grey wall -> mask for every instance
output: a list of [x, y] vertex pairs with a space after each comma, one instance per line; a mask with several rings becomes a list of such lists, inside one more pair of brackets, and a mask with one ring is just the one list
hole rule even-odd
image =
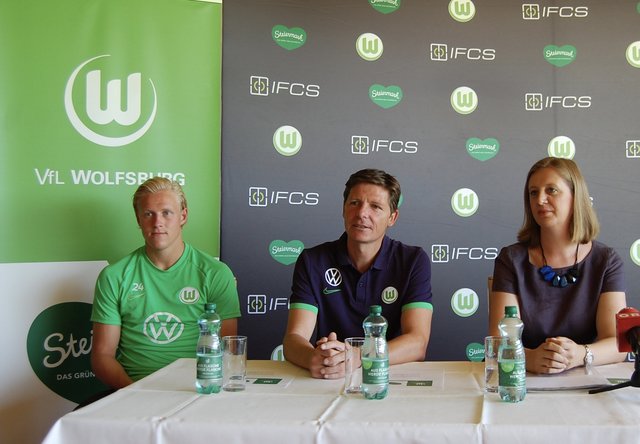
[[[222, 219], [221, 256], [236, 273], [243, 315], [239, 329], [250, 336], [250, 358], [269, 358], [284, 334], [293, 267], [274, 260], [268, 249], [273, 240], [302, 242], [307, 247], [339, 237], [342, 232], [341, 210], [343, 185], [351, 173], [366, 166], [384, 169], [400, 179], [404, 196], [399, 221], [388, 234], [405, 243], [422, 246], [432, 258], [434, 313], [432, 333], [427, 360], [465, 360], [467, 345], [481, 342], [487, 328], [486, 279], [493, 271], [493, 259], [502, 246], [513, 243], [522, 219], [522, 189], [527, 171], [535, 161], [548, 155], [549, 141], [558, 136], [570, 137], [575, 147], [569, 154], [583, 170], [603, 227], [600, 240], [615, 248], [625, 261], [629, 305], [638, 305], [639, 271], [630, 251], [639, 238], [639, 155], [631, 141], [640, 139], [637, 109], [640, 80], [640, 69], [624, 57], [628, 46], [640, 39], [640, 15], [634, 1], [575, 1], [530, 3], [538, 15], [523, 16], [523, 3], [509, 0], [475, 1], [475, 15], [467, 22], [456, 21], [448, 11], [448, 1], [402, 1], [394, 12], [380, 13], [366, 0], [236, 0], [224, 2]], [[284, 156], [274, 148], [273, 135], [283, 124], [297, 128], [303, 143], [296, 155]], [[386, 110], [368, 98], [373, 84], [400, 86], [404, 95], [400, 103]], [[356, 53], [356, 41], [362, 33], [375, 33], [385, 45], [381, 58], [367, 62]], [[452, 210], [451, 197], [462, 187], [475, 191], [480, 206], [472, 216], [460, 217]], [[271, 36], [275, 25], [304, 29], [307, 41], [298, 49], [284, 49]], [[478, 96], [477, 109], [467, 115], [456, 112], [449, 101], [453, 91], [462, 85], [472, 88]], [[471, 138], [498, 140], [500, 149], [494, 157], [483, 161], [469, 155], [466, 145]], [[542, 50], [548, 45], [573, 46], [576, 58], [564, 67], [546, 60]], [[352, 137], [369, 137], [368, 154], [353, 153]], [[432, 44], [446, 45], [447, 56], [436, 57], [430, 50]], [[531, 92], [550, 104], [534, 111], [539, 102], [524, 99]], [[262, 187], [267, 194], [255, 193], [250, 200], [250, 187]], [[255, 75], [264, 78], [251, 87]], [[392, 3], [372, 0], [379, 7]]]

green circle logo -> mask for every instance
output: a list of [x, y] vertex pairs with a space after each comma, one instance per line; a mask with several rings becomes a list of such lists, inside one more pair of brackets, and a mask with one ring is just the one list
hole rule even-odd
[[635, 42], [631, 43], [628, 47], [626, 51], [626, 58], [628, 62], [631, 66], [636, 68], [640, 68], [640, 40]]
[[79, 403], [94, 394], [108, 388], [97, 379], [91, 369], [90, 358], [92, 343], [91, 304], [79, 302], [67, 302], [48, 307], [35, 318], [29, 330], [27, 338], [27, 353], [30, 364], [34, 372], [47, 387], [59, 395], [73, 402]]
[[453, 210], [458, 216], [465, 217], [469, 217], [476, 213], [479, 207], [479, 200], [477, 194], [473, 190], [466, 188], [461, 188], [454, 193], [451, 199], [451, 205]]
[[286, 125], [280, 127], [274, 132], [273, 139], [273, 145], [277, 152], [284, 156], [292, 156], [298, 153], [302, 145], [302, 134], [293, 126]]
[[451, 307], [455, 314], [461, 317], [469, 317], [476, 313], [479, 306], [479, 298], [476, 292], [468, 288], [461, 288], [455, 292], [451, 298]]
[[511, 362], [501, 362], [500, 364], [500, 368], [503, 372], [507, 373], [511, 373], [514, 369], [515, 367], [515, 363]]
[[473, 343], [468, 344], [466, 348], [466, 355], [468, 360], [472, 362], [482, 362], [484, 359], [484, 345], [476, 342], [471, 342]]
[[640, 239], [637, 239], [632, 245], [630, 249], [630, 256], [632, 260], [636, 265], [640, 266]]
[[548, 153], [550, 157], [562, 158], [569, 159], [573, 159], [575, 155], [576, 151], [575, 143], [569, 137], [565, 136], [557, 136], [550, 141], [548, 145]]
[[470, 21], [474, 17], [475, 13], [475, 7], [474, 3], [470, 0], [451, 0], [448, 6], [449, 13], [452, 18], [457, 21], [462, 23]]
[[374, 61], [378, 59], [382, 56], [383, 50], [383, 43], [381, 39], [375, 34], [371, 33], [364, 33], [359, 36], [356, 42], [356, 50], [359, 56], [363, 59], [367, 61]]
[[465, 86], [463, 86], [455, 89], [452, 93], [450, 98], [450, 102], [453, 108], [457, 113], [465, 115], [471, 113], [475, 111], [478, 105], [478, 99], [477, 95], [473, 89]]

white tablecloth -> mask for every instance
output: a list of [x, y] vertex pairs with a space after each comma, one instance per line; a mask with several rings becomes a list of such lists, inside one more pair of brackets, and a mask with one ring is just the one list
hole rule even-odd
[[[199, 395], [194, 390], [195, 359], [181, 359], [167, 367], [91, 405], [66, 415], [57, 421], [45, 439], [45, 444], [64, 443], [174, 443], [185, 444], [194, 442], [249, 443], [376, 443], [380, 442], [481, 443], [633, 443], [640, 443], [640, 389], [631, 387], [590, 396], [585, 390], [542, 392], [529, 392], [523, 402], [515, 404], [501, 402], [496, 394], [485, 394], [482, 389], [483, 363], [457, 362], [424, 362], [392, 366], [389, 394], [384, 400], [367, 400], [357, 395], [342, 395], [342, 380], [331, 381], [310, 378], [307, 371], [285, 362], [271, 361], [248, 361], [248, 378], [282, 378], [281, 384], [271, 385], [249, 383], [244, 392]], [[598, 367], [599, 372], [608, 377], [629, 378], [634, 370], [630, 363]], [[407, 380], [432, 380], [432, 385], [408, 386]]]

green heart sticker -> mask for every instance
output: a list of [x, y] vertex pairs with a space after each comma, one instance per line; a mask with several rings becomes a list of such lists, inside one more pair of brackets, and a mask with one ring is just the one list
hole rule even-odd
[[485, 161], [495, 157], [498, 153], [500, 148], [500, 144], [498, 140], [494, 138], [481, 139], [473, 137], [467, 140], [466, 144], [466, 148], [469, 155], [474, 158], [481, 161]]
[[273, 240], [269, 246], [269, 251], [273, 259], [282, 264], [289, 265], [294, 264], [304, 248], [304, 244], [300, 241], [294, 240], [288, 242], [281, 240]]
[[296, 27], [291, 29], [283, 25], [275, 25], [272, 29], [272, 37], [275, 43], [287, 50], [294, 50], [304, 45], [307, 38], [306, 32], [302, 28]]
[[543, 55], [546, 61], [555, 66], [560, 67], [566, 66], [574, 61], [576, 57], [576, 48], [571, 45], [565, 45], [560, 47], [555, 45], [548, 45], [544, 47]]
[[400, 8], [401, 0], [369, 0], [370, 5], [376, 10], [381, 13], [386, 14], [391, 13], [395, 11]]
[[397, 105], [403, 99], [403, 93], [400, 87], [393, 85], [386, 87], [379, 84], [374, 84], [369, 89], [369, 97], [375, 104], [385, 109], [388, 109]]

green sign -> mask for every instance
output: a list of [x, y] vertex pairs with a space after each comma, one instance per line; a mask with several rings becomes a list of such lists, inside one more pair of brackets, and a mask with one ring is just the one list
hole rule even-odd
[[546, 45], [543, 52], [545, 60], [551, 64], [558, 67], [562, 67], [567, 65], [571, 63], [575, 60], [576, 56], [576, 48], [571, 45], [558, 46], [554, 45]]
[[291, 50], [298, 49], [306, 43], [307, 35], [304, 29], [297, 27], [293, 28], [289, 28], [283, 25], [275, 25], [272, 29], [272, 37], [275, 43], [286, 50]]
[[[219, 256], [222, 3], [182, 1], [63, 0], [44, 4], [9, 2], [0, 15], [0, 28], [5, 36], [26, 36], [0, 39], [0, 113], [3, 117], [3, 129], [0, 133], [0, 206], [5, 209], [0, 222], [0, 263], [102, 260], [114, 261], [143, 243], [130, 202], [136, 187], [148, 178], [161, 175], [183, 183], [190, 207], [189, 221], [185, 228], [185, 239], [212, 254]], [[64, 23], [75, 23], [83, 26], [60, 26]]]
[[369, 96], [373, 103], [385, 109], [391, 108], [399, 104], [403, 97], [402, 89], [398, 86], [393, 85], [385, 87], [385, 86], [378, 84], [374, 84], [369, 89]]
[[91, 304], [78, 302], [68, 302], [55, 305], [46, 309], [35, 318], [29, 330], [27, 338], [27, 352], [29, 361], [34, 372], [41, 381], [51, 390], [68, 400], [79, 403], [95, 393], [108, 389], [94, 375], [91, 368], [90, 355], [92, 344]]

